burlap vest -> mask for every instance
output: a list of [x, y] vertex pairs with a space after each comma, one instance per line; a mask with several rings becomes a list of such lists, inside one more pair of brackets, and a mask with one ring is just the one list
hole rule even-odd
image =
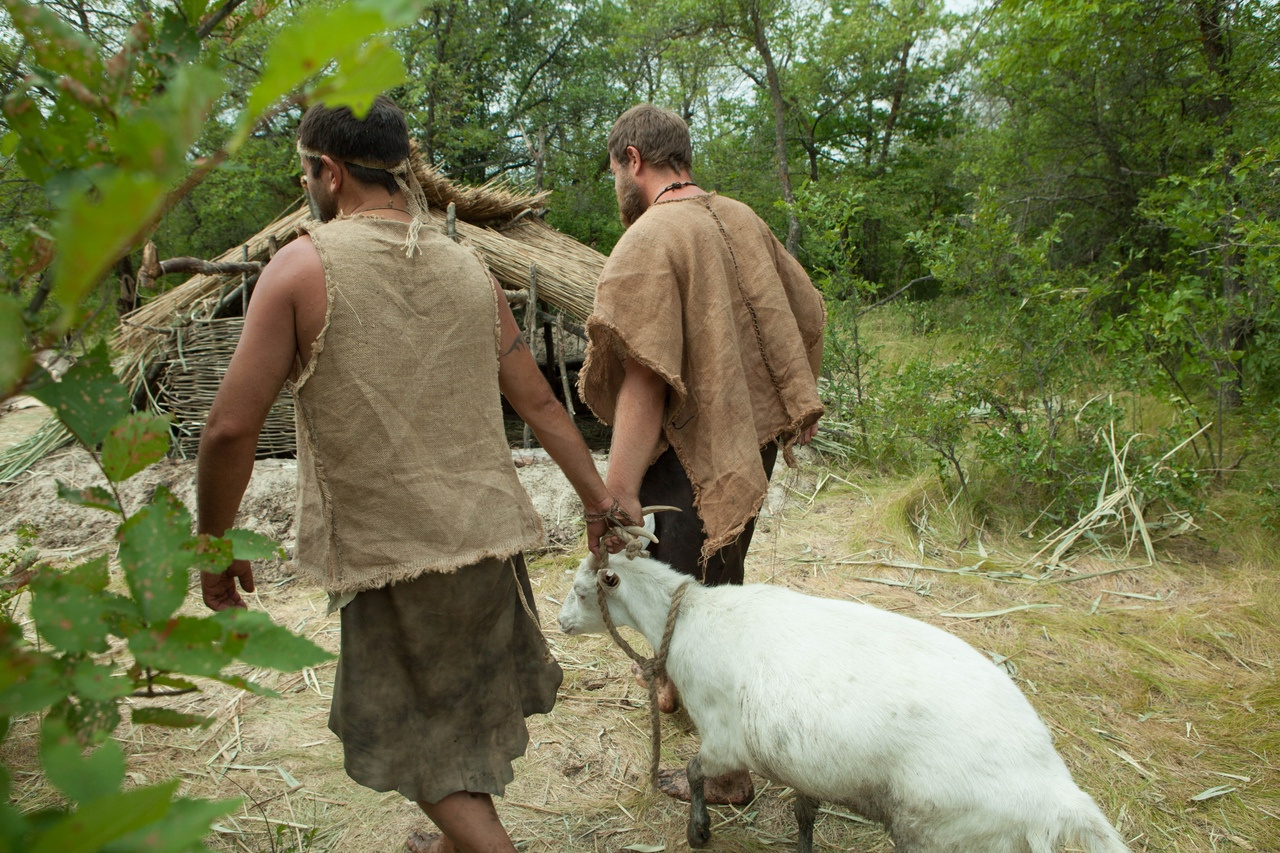
[[298, 462], [297, 569], [337, 595], [382, 586], [429, 572], [449, 572], [488, 557], [507, 557], [542, 542], [541, 521], [516, 476], [504, 430], [498, 380], [498, 331], [496, 298], [480, 260], [430, 227], [422, 231], [419, 254], [405, 258], [405, 223], [358, 216], [307, 226], [324, 266], [328, 298], [326, 321], [308, 364], [293, 387], [296, 406]]

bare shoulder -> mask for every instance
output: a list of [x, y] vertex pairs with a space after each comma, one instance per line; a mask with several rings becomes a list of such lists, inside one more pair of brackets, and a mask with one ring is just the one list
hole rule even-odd
[[270, 274], [274, 278], [305, 278], [311, 276], [319, 276], [322, 280], [324, 274], [323, 265], [319, 252], [309, 234], [303, 233], [297, 238], [279, 249], [263, 271], [264, 277]]
[[255, 290], [255, 297], [262, 296], [265, 301], [295, 303], [300, 303], [316, 294], [324, 292], [325, 273], [321, 257], [309, 235], [303, 234], [280, 249], [263, 269]]

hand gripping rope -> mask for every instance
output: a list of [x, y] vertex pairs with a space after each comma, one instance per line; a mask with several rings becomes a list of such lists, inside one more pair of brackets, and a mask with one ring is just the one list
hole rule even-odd
[[[666, 662], [670, 643], [682, 599], [692, 581], [680, 585], [674, 593], [661, 640], [654, 658], [647, 659], [637, 653], [620, 634], [613, 622], [606, 600], [607, 588], [617, 583], [616, 575], [611, 585], [607, 579], [609, 556], [608, 550], [601, 546], [600, 553], [590, 558], [597, 577], [596, 587], [598, 607], [609, 634], [617, 645], [638, 665], [648, 685], [651, 732], [651, 751], [650, 784], [657, 790], [661, 740], [661, 729], [658, 696], [658, 681], [666, 678]], [[608, 532], [624, 541], [627, 559], [633, 559], [643, 550], [646, 540], [657, 543], [657, 537], [635, 522], [619, 505], [616, 498], [609, 510], [601, 513], [588, 513], [585, 517], [588, 522], [605, 520]], [[646, 514], [658, 511], [681, 511], [675, 506], [650, 506], [641, 511]]]

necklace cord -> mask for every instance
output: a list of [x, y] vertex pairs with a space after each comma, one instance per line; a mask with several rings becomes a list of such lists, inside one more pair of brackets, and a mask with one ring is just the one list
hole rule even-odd
[[692, 181], [676, 182], [671, 184], [665, 188], [655, 196], [653, 203], [655, 203], [665, 194], [671, 191], [691, 186], [697, 186], [696, 182], [691, 180]]

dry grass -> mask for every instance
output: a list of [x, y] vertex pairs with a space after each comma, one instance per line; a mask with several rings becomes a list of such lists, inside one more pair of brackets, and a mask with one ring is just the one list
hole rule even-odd
[[[1038, 544], [980, 533], [970, 520], [953, 518], [927, 481], [874, 482], [832, 473], [813, 463], [775, 479], [788, 498], [759, 528], [747, 576], [829, 597], [854, 599], [914, 616], [952, 630], [1008, 668], [1046, 721], [1076, 779], [1118, 824], [1136, 851], [1280, 850], [1280, 693], [1273, 666], [1280, 657], [1280, 598], [1264, 564], [1244, 561], [1193, 536], [1156, 543], [1158, 565], [1118, 564], [1085, 557], [1037, 582], [1042, 570], [1025, 565]], [[218, 719], [209, 731], [121, 730], [136, 783], [179, 775], [189, 796], [246, 798], [209, 842], [215, 850], [393, 851], [426, 820], [398, 795], [367, 792], [344, 777], [339, 744], [325, 727], [334, 664], [302, 674], [263, 676], [283, 697], [262, 699], [217, 684], [188, 704]], [[684, 850], [684, 807], [646, 789], [648, 742], [646, 696], [630, 677], [628, 660], [604, 637], [565, 637], [551, 628], [548, 635], [566, 676], [555, 711], [530, 721], [531, 745], [498, 809], [521, 849], [532, 851], [618, 851], [632, 845], [663, 845], [667, 851]], [[757, 778], [758, 799], [746, 809], [716, 808], [714, 851], [789, 850], [795, 836], [788, 792]], [[280, 622], [336, 650], [337, 621], [324, 615], [324, 598], [276, 569], [266, 572], [254, 602]], [[816, 829], [819, 850], [890, 851], [887, 836], [829, 804]], [[6, 748], [24, 808], [53, 797], [35, 773], [30, 720], [21, 723]], [[551, 555], [531, 564], [536, 596], [549, 628], [570, 581], [575, 555]], [[664, 730], [664, 764], [683, 762], [696, 748], [696, 736], [668, 718]], [[1052, 605], [975, 618], [1028, 605]]]

